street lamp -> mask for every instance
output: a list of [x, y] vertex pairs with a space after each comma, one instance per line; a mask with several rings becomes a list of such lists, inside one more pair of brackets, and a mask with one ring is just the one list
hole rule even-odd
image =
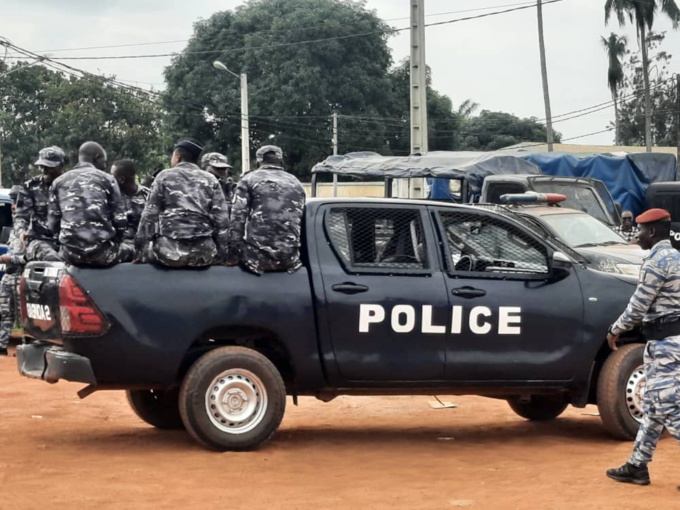
[[249, 131], [248, 104], [248, 93], [247, 76], [245, 73], [237, 74], [228, 69], [226, 65], [219, 61], [214, 61], [212, 66], [216, 69], [230, 74], [240, 79], [241, 101], [241, 123], [242, 151], [242, 166], [241, 173], [242, 175], [250, 170], [250, 154]]

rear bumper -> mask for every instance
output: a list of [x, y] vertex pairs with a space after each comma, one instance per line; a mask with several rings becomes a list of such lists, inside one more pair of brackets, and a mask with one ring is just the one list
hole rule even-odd
[[19, 373], [23, 376], [43, 380], [50, 383], [55, 383], [61, 380], [91, 384], [97, 384], [89, 359], [73, 353], [67, 352], [53, 344], [39, 343], [17, 345], [16, 353]]

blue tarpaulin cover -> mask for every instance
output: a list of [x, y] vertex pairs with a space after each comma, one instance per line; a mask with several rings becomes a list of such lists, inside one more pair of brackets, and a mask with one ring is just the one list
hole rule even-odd
[[678, 172], [675, 156], [670, 154], [652, 153], [631, 154], [619, 156], [615, 155], [593, 155], [583, 156], [565, 153], [537, 153], [520, 155], [538, 166], [545, 175], [562, 176], [585, 177], [598, 179], [604, 182], [615, 200], [621, 204], [623, 210], [630, 210], [635, 215], [642, 213], [645, 207], [645, 193], [648, 185], [655, 182], [678, 181]]

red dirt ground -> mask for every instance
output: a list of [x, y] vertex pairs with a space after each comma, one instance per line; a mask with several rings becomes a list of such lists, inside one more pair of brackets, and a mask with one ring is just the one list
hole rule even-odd
[[80, 402], [75, 393], [81, 386], [62, 382], [53, 386], [18, 376], [15, 358], [0, 358], [0, 433], [3, 440], [0, 452], [0, 509], [202, 509], [370, 509], [374, 510], [471, 508], [478, 509], [680, 509], [680, 468], [680, 450], [672, 439], [663, 439], [651, 468], [652, 486], [640, 487], [614, 483], [603, 476], [606, 469], [624, 463], [632, 445], [612, 440], [604, 433], [595, 408], [569, 409], [559, 419], [548, 423], [530, 423], [516, 416], [504, 402], [474, 397], [440, 397], [459, 406], [454, 409], [432, 409], [432, 397], [341, 397], [327, 404], [305, 397], [296, 408], [290, 402], [280, 431], [259, 452], [214, 454], [195, 444], [186, 433], [157, 431], [136, 418], [127, 406], [123, 392], [99, 392]]

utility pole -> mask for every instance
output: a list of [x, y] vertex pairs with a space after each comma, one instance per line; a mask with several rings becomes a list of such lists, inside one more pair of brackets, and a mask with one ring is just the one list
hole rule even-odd
[[547, 72], [547, 67], [545, 49], [542, 9], [542, 0], [537, 0], [538, 31], [539, 39], [540, 62], [541, 66], [542, 83], [545, 107], [548, 152], [552, 152], [553, 150], [554, 137], [552, 127], [552, 121], [550, 99]]
[[226, 65], [219, 61], [214, 61], [212, 66], [216, 69], [230, 74], [235, 77], [240, 79], [241, 107], [241, 127], [242, 149], [242, 164], [241, 173], [242, 175], [250, 171], [250, 144], [248, 102], [248, 90], [247, 75], [244, 73], [238, 74], [228, 69]]
[[248, 90], [247, 75], [241, 72], [240, 77], [241, 101], [241, 120], [242, 156], [242, 175], [251, 170], [250, 159], [250, 144], [248, 100]]
[[680, 74], [676, 74], [676, 92], [677, 114], [676, 122], [677, 126], [677, 144], [676, 161], [678, 165], [680, 171]]
[[[426, 154], [428, 150], [428, 127], [427, 104], [427, 73], [425, 47], [425, 17], [424, 6], [425, 0], [411, 0], [411, 45], [410, 68], [410, 82], [411, 88], [410, 93], [411, 149], [411, 154]], [[411, 178], [409, 186], [409, 197], [413, 197], [415, 193], [416, 182]], [[423, 189], [423, 179], [419, 179], [421, 196]], [[401, 188], [398, 195], [403, 196]]]
[[[337, 112], [333, 112], [332, 117], [332, 137], [333, 155], [338, 155], [338, 117]], [[333, 197], [337, 197], [338, 183], [338, 177], [335, 172], [333, 175]]]

